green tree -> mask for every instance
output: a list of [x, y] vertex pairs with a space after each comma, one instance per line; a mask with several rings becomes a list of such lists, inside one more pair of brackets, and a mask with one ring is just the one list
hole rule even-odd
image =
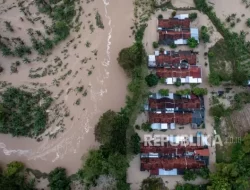
[[209, 79], [208, 79], [210, 84], [215, 86], [219, 86], [221, 83], [221, 79], [218, 73], [214, 72], [211, 72], [209, 75]]
[[197, 18], [197, 13], [194, 12], [189, 14], [189, 18], [192, 22], [193, 21]]
[[191, 48], [196, 48], [198, 46], [198, 42], [193, 36], [191, 39], [190, 37], [187, 41], [188, 46]]
[[198, 96], [200, 96], [207, 95], [208, 91], [207, 88], [202, 88], [196, 87], [192, 89], [192, 93]]
[[150, 75], [146, 76], [145, 80], [148, 86], [151, 87], [156, 86], [158, 83], [159, 79], [156, 75], [152, 74], [148, 74]]
[[175, 84], [174, 82], [175, 86], [179, 87], [180, 85], [181, 87], [182, 82], [181, 84], [181, 79], [179, 78], [177, 78]]
[[249, 28], [250, 26], [250, 18], [248, 18], [246, 22], [246, 24]]
[[55, 43], [59, 43], [58, 42], [67, 38], [70, 32], [70, 29], [66, 22], [62, 21], [58, 21], [53, 25], [53, 29], [56, 35], [55, 39]]
[[185, 181], [189, 181], [194, 180], [197, 178], [197, 175], [195, 171], [191, 170], [185, 170], [184, 173], [183, 178]]
[[99, 121], [95, 127], [95, 139], [99, 142], [103, 144], [110, 142], [111, 136], [112, 135], [111, 133], [113, 128], [114, 122], [115, 124], [115, 119], [117, 115], [116, 112], [109, 110], [103, 114], [100, 118]]
[[159, 43], [157, 42], [153, 42], [152, 47], [153, 45], [154, 50], [155, 49], [159, 47]]
[[51, 190], [59, 190], [63, 189], [65, 190], [69, 190], [71, 189], [70, 186], [71, 181], [70, 180], [67, 176], [66, 174], [66, 170], [67, 169], [58, 167], [56, 168], [52, 171], [49, 174], [48, 179], [49, 183], [48, 187], [49, 186]]
[[158, 17], [158, 19], [163, 19], [163, 15], [161, 14], [159, 14]]
[[108, 159], [109, 170], [109, 174], [112, 174], [110, 175], [115, 176], [116, 179], [122, 179], [126, 178], [126, 171], [129, 166], [126, 156], [122, 155], [118, 153], [113, 153], [115, 154], [111, 154]]
[[140, 153], [140, 141], [141, 139], [139, 135], [137, 134], [139, 133], [136, 133], [131, 136], [130, 145], [134, 154], [136, 154]]
[[210, 35], [208, 34], [208, 30], [206, 26], [202, 26], [201, 29], [201, 39], [205, 42], [203, 43], [208, 43], [210, 40]]
[[242, 150], [246, 153], [250, 153], [250, 134], [246, 134], [243, 139], [243, 143]]
[[225, 116], [228, 112], [228, 111], [223, 104], [219, 104], [215, 105], [211, 107], [210, 108], [209, 112], [211, 116], [217, 117], [219, 118]]
[[168, 96], [169, 94], [169, 90], [167, 89], [160, 89], [159, 92], [160, 95], [164, 96]]
[[167, 186], [166, 188], [165, 185], [162, 179], [161, 178], [153, 177], [149, 177], [143, 180], [141, 185], [140, 190], [168, 190]]
[[126, 74], [131, 74], [131, 73], [136, 67], [142, 63], [142, 59], [145, 54], [145, 52], [142, 43], [138, 42], [135, 42], [132, 47], [122, 49], [119, 54], [118, 61], [118, 62], [123, 69], [128, 73]]

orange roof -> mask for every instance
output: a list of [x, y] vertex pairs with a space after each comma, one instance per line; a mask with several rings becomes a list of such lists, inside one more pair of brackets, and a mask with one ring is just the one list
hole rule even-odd
[[209, 149], [198, 149], [200, 150], [195, 150], [195, 154], [202, 156], [209, 156]]

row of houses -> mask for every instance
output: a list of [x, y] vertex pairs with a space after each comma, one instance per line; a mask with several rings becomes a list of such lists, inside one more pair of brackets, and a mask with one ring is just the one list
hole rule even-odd
[[191, 128], [198, 128], [204, 124], [205, 116], [204, 100], [203, 97], [194, 95], [184, 95], [184, 96], [171, 93], [167, 96], [163, 96], [158, 93], [150, 95], [148, 99], [148, 103], [144, 105], [145, 111], [148, 111], [148, 122], [150, 123], [153, 130], [161, 130], [174, 129], [176, 128], [176, 124], [180, 125], [184, 125], [191, 124]]
[[[197, 53], [192, 51], [155, 51], [153, 55], [148, 55], [148, 68], [156, 68], [156, 75], [161, 78], [164, 78], [166, 84], [174, 84], [177, 82], [184, 84], [196, 84], [202, 83], [202, 71], [200, 66], [196, 65], [197, 61]], [[173, 18], [167, 19], [159, 19], [158, 22], [159, 44], [168, 45], [174, 44], [179, 45], [187, 44], [187, 39], [192, 37], [199, 41], [198, 30], [197, 28], [191, 28], [190, 25], [191, 22], [186, 13], [182, 15], [178, 15]]]
[[189, 15], [187, 14], [180, 14], [182, 15], [177, 15], [173, 18], [165, 19], [158, 19], [158, 21], [157, 25], [158, 25], [159, 43], [165, 45], [169, 45], [173, 44], [178, 45], [183, 45], [187, 44], [187, 40], [190, 38], [195, 38], [199, 43], [199, 33], [197, 28], [194, 28], [190, 27], [191, 20], [189, 19]]
[[182, 175], [186, 169], [200, 169], [208, 166], [209, 162], [209, 149], [205, 146], [183, 146], [179, 145], [177, 146], [173, 146], [169, 143], [167, 143], [163, 146], [145, 146], [142, 142], [141, 147], [141, 153], [140, 155], [141, 165], [140, 167], [141, 171], [149, 171], [151, 175], [160, 175], [167, 176], [178, 175]]

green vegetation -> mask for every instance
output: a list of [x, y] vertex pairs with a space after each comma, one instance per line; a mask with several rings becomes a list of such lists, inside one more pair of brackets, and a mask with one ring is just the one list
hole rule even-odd
[[11, 24], [11, 22], [4, 21], [6, 22], [4, 22], [6, 26], [6, 29], [11, 32], [14, 32], [14, 30]]
[[190, 95], [191, 93], [191, 89], [185, 89], [181, 90], [177, 90], [176, 93], [176, 94], [181, 95]]
[[181, 84], [181, 79], [179, 78], [177, 78], [175, 84], [174, 82], [175, 86], [179, 87], [180, 85], [181, 87], [182, 82]]
[[194, 180], [197, 178], [197, 175], [195, 171], [191, 170], [185, 170], [184, 173], [183, 178], [185, 181], [189, 181]]
[[159, 43], [157, 42], [153, 42], [152, 47], [153, 45], [154, 50], [155, 49], [159, 47]]
[[142, 63], [141, 62], [142, 56], [145, 56], [145, 54], [143, 46], [140, 42], [136, 42], [134, 45], [128, 48], [124, 48], [124, 49], [120, 51], [119, 55], [118, 62], [123, 69], [125, 70], [128, 75], [130, 75], [133, 70], [139, 66], [137, 65]]
[[149, 177], [143, 180], [141, 185], [140, 190], [168, 190], [168, 189], [165, 185], [163, 180], [161, 179], [163, 178], [155, 177]]
[[191, 48], [196, 48], [198, 46], [198, 42], [195, 38], [191, 37], [193, 38], [189, 38], [187, 41], [188, 46]]
[[147, 122], [146, 123], [142, 123], [141, 128], [143, 131], [152, 131], [151, 124]]
[[66, 169], [65, 168], [61, 168], [59, 167], [57, 168], [56, 168], [52, 171], [50, 172], [48, 176], [49, 186], [51, 190], [57, 190], [61, 189], [65, 190], [69, 190], [71, 189], [70, 186], [71, 180], [67, 177], [66, 173]]
[[219, 85], [221, 81], [226, 81], [231, 80], [237, 84], [244, 85], [245, 81], [241, 80], [249, 76], [249, 68], [245, 62], [250, 57], [248, 48], [249, 50], [250, 43], [246, 42], [245, 39], [246, 34], [242, 30], [239, 34], [232, 32], [227, 28], [224, 25], [216, 15], [212, 9], [214, 9], [207, 4], [205, 0], [194, 0], [197, 9], [205, 13], [209, 18], [224, 38], [224, 40], [217, 41], [216, 45], [209, 50], [213, 52], [214, 56], [209, 57], [210, 67], [210, 72], [209, 81], [213, 85]]
[[158, 84], [159, 78], [154, 74], [149, 74], [149, 75], [145, 77], [145, 80], [148, 86], [151, 87], [156, 86]]
[[208, 30], [206, 26], [202, 26], [201, 29], [201, 39], [202, 39], [204, 43], [208, 43], [210, 40], [210, 35], [208, 34]]
[[96, 24], [99, 28], [104, 29], [104, 25], [100, 14], [98, 13], [100, 12], [96, 12], [96, 17], [95, 15], [96, 23]]
[[1, 170], [0, 175], [0, 189], [7, 190], [35, 190], [35, 180], [33, 179], [27, 179], [27, 173], [25, 172], [23, 163], [15, 161], [8, 164], [7, 163], [7, 168], [3, 170]]
[[229, 114], [228, 111], [223, 104], [218, 104], [213, 106], [212, 106], [209, 111], [210, 115], [218, 118], [223, 117]]
[[192, 93], [198, 96], [202, 96], [207, 95], [208, 91], [207, 88], [204, 88], [194, 87], [190, 89], [177, 90], [176, 93], [176, 94], [183, 95], [188, 95]]
[[167, 89], [161, 89], [159, 90], [159, 94], [161, 94], [163, 96], [168, 96], [169, 94], [169, 90]]
[[249, 28], [250, 26], [250, 18], [248, 18], [246, 22], [246, 24]]
[[197, 13], [194, 12], [189, 14], [189, 18], [191, 21], [192, 23], [197, 17]]
[[158, 19], [163, 19], [163, 15], [161, 14], [159, 14], [158, 17]]
[[50, 92], [43, 89], [40, 89], [35, 93], [24, 91], [20, 89], [16, 88], [9, 88], [1, 94], [1, 113], [0, 128], [0, 132], [5, 133], [9, 133], [15, 136], [26, 136], [31, 137], [36, 136], [42, 133], [46, 129], [47, 115], [46, 111], [49, 107], [53, 100], [50, 96]]
[[208, 91], [207, 88], [201, 88], [195, 87], [193, 88], [192, 89], [192, 93], [198, 96], [200, 96], [207, 95]]
[[184, 184], [177, 184], [175, 188], [175, 190], [209, 190], [211, 189], [207, 189], [207, 185], [206, 184], [204, 185], [195, 185], [186, 183]]
[[133, 154], [139, 154], [140, 152], [140, 140], [141, 140], [140, 136], [136, 133], [132, 135], [130, 141], [130, 145], [132, 149]]
[[170, 48], [174, 49], [178, 46], [174, 43], [172, 43], [171, 45], [170, 43]]
[[175, 17], [176, 15], [176, 11], [174, 11], [171, 13], [172, 17]]

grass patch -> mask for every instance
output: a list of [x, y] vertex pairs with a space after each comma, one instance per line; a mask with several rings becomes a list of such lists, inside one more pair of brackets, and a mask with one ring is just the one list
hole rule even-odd
[[50, 92], [44, 89], [40, 89], [34, 93], [22, 90], [18, 88], [13, 88], [9, 88], [5, 91], [1, 95], [2, 100], [0, 104], [1, 118], [0, 133], [9, 133], [15, 136], [24, 136], [33, 137], [38, 135], [42, 133], [46, 129], [47, 117], [48, 116], [46, 112], [53, 100], [50, 96]]

